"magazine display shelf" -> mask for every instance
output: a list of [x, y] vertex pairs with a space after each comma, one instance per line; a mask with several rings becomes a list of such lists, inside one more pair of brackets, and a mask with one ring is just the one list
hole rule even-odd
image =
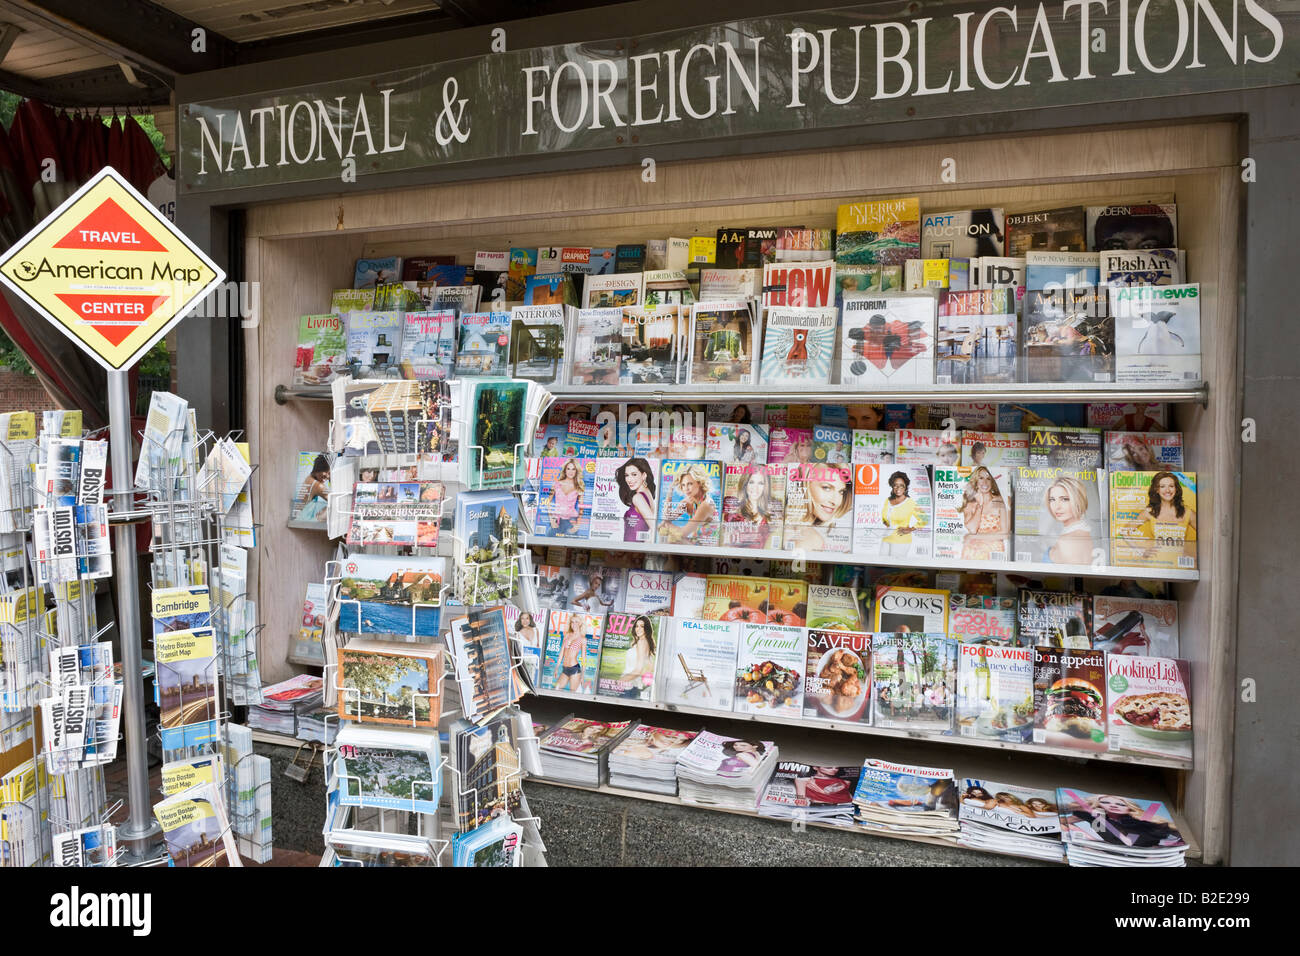
[[1190, 763], [1174, 759], [1106, 752], [1098, 753], [1026, 743], [1018, 743], [951, 734], [947, 735], [835, 721], [805, 720], [792, 716], [772, 716], [669, 704], [661, 701], [637, 701], [587, 695], [564, 691], [538, 690], [537, 696], [614, 706], [688, 714], [699, 717], [780, 725], [871, 736], [919, 740], [941, 744], [1029, 753], [1070, 758], [1076, 760], [1099, 761], [1175, 769], [1190, 769]]
[[803, 388], [784, 386], [705, 386], [690, 384], [658, 386], [635, 385], [617, 386], [588, 386], [556, 385], [551, 389], [556, 401], [667, 403], [747, 402], [829, 404], [874, 402], [916, 404], [959, 403], [1041, 403], [1130, 401], [1207, 404], [1209, 384], [1147, 388], [1114, 383], [1104, 384], [1046, 384], [1007, 383], [1000, 385], [939, 385], [904, 388], [863, 388], [834, 385]]
[[[923, 211], [1000, 206], [1011, 212], [1079, 205], [1177, 202], [1180, 247], [1186, 250], [1191, 279], [1202, 288], [1202, 385], [1154, 389], [1116, 384], [1058, 385], [932, 386], [903, 390], [847, 391], [831, 386], [802, 391], [748, 387], [725, 391], [684, 385], [595, 391], [556, 383], [556, 400], [677, 401], [930, 402], [981, 401], [1058, 402], [1139, 400], [1168, 402], [1205, 492], [1198, 497], [1198, 569], [1172, 573], [1138, 569], [1068, 569], [1079, 575], [1167, 580], [1180, 604], [1182, 653], [1191, 663], [1196, 724], [1192, 770], [1097, 760], [1064, 762], [1058, 757], [973, 747], [947, 753], [996, 755], [1006, 762], [995, 779], [1018, 780], [1019, 761], [1080, 764], [1073, 782], [1088, 787], [1102, 769], [1139, 783], [1143, 773], [1163, 774], [1156, 795], [1181, 812], [1207, 863], [1225, 857], [1231, 788], [1237, 569], [1236, 492], [1241, 452], [1241, 216], [1240, 125], [1233, 119], [1213, 118], [1150, 126], [1113, 126], [762, 154], [748, 153], [662, 164], [656, 184], [642, 183], [637, 167], [523, 174], [491, 180], [356, 191], [250, 206], [245, 223], [247, 278], [278, 290], [264, 305], [260, 327], [245, 332], [250, 358], [246, 387], [248, 422], [256, 447], [316, 448], [331, 409], [328, 387], [290, 387], [300, 315], [315, 314], [352, 273], [357, 257], [447, 255], [471, 263], [477, 250], [564, 245], [610, 246], [661, 237], [707, 235], [730, 224], [831, 226], [842, 202], [919, 195]], [[268, 552], [283, 556], [276, 571], [259, 582], [272, 646], [262, 649], [268, 678], [288, 677], [287, 649], [300, 593], [330, 546], [324, 538], [273, 525], [263, 530]], [[265, 505], [274, 509], [293, 483], [294, 463], [283, 456], [263, 456]], [[829, 734], [843, 740], [841, 759], [862, 759], [861, 734]], [[530, 543], [613, 548], [619, 544], [534, 539]], [[895, 743], [934, 755], [924, 742], [880, 737], [872, 743]], [[991, 570], [1043, 570], [1009, 561]], [[941, 564], [918, 560], [893, 563], [937, 569]], [[956, 167], [958, 182], [944, 181], [944, 169]], [[645, 553], [669, 553], [669, 546], [654, 544]], [[849, 554], [826, 560], [863, 562]]]
[[1063, 565], [1038, 562], [997, 562], [926, 557], [869, 557], [846, 552], [812, 552], [648, 542], [643, 543], [558, 537], [531, 537], [527, 543], [536, 547], [558, 547], [652, 554], [673, 554], [686, 556], [758, 559], [822, 563], [946, 570], [965, 570], [1034, 575], [1054, 575], [1163, 581], [1197, 581], [1201, 575], [1195, 570], [1159, 569], [1097, 565]]
[[[1207, 404], [1209, 400], [1209, 383], [1187, 386], [1146, 387], [1121, 384], [1031, 384], [919, 386], [895, 389], [882, 388], [866, 389], [832, 385], [801, 389], [784, 386], [705, 386], [690, 384], [655, 386], [636, 385], [616, 386], [578, 386], [556, 383], [548, 386], [556, 401], [604, 401], [656, 403], [742, 402], [833, 403], [880, 401], [900, 403], [924, 403], [959, 402], [986, 403], [1014, 401], [1024, 403], [1136, 401]], [[275, 402], [282, 406], [290, 401], [333, 402], [330, 386], [275, 386]]]

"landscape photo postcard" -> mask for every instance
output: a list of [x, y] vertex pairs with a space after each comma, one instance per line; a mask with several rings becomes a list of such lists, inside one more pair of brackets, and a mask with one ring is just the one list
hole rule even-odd
[[407, 557], [356, 554], [344, 559], [340, 595], [339, 630], [352, 633], [374, 633], [429, 637], [438, 637], [439, 614], [445, 573], [445, 558]]

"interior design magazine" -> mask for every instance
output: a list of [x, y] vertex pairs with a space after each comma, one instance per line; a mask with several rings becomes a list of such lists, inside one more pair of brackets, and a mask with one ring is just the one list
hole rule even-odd
[[714, 301], [692, 305], [690, 315], [690, 342], [687, 369], [687, 381], [696, 384], [720, 385], [725, 384], [755, 384], [757, 343], [756, 310], [751, 300]]

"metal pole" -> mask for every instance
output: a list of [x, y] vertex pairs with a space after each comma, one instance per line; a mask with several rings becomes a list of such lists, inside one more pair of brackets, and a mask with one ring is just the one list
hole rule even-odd
[[[144, 691], [141, 670], [141, 621], [138, 599], [139, 570], [135, 546], [135, 525], [118, 523], [113, 530], [113, 543], [123, 686], [122, 724], [125, 732], [128, 790], [128, 819], [118, 830], [119, 844], [126, 844], [126, 852], [137, 861], [149, 858], [161, 830], [151, 812], [144, 706]], [[114, 484], [114, 511], [125, 512], [133, 511], [133, 492], [131, 408], [127, 371], [108, 371], [108, 387], [111, 461]]]

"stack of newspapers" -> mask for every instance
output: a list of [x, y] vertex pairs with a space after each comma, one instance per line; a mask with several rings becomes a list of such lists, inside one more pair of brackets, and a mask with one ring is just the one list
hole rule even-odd
[[1107, 794], [1095, 794], [1072, 788], [1058, 788], [1056, 796], [1062, 838], [1065, 843], [1067, 861], [1072, 866], [1148, 867], [1185, 867], [1186, 843], [1179, 832], [1167, 807], [1161, 802]]
[[854, 798], [858, 811], [858, 824], [871, 831], [891, 834], [928, 837], [955, 842], [959, 833], [955, 778], [952, 770], [899, 764], [870, 758], [864, 761]]
[[677, 794], [677, 779], [676, 766], [677, 756], [697, 737], [697, 732], [672, 730], [639, 724], [610, 753], [608, 760], [608, 779], [610, 786], [633, 790], [672, 795]]
[[777, 762], [778, 752], [776, 745], [770, 741], [756, 741], [725, 737], [704, 730], [677, 757], [678, 793], [683, 802], [734, 809], [754, 810]]
[[962, 784], [959, 815], [960, 830], [959, 843], [972, 848], [1007, 853], [1060, 863], [1064, 853], [1054, 792], [998, 783], [980, 779], [966, 778]]

